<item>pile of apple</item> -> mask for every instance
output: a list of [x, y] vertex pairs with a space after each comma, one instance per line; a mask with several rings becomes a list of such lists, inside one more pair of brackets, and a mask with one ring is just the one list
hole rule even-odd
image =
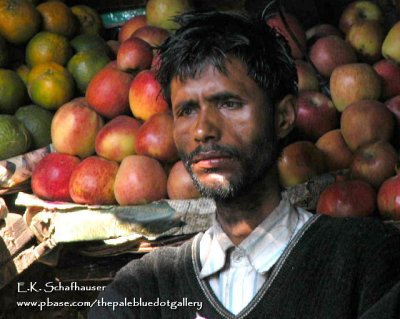
[[[317, 212], [338, 216], [361, 216], [372, 215], [378, 210], [381, 217], [388, 219], [400, 219], [400, 175], [396, 175], [400, 142], [400, 21], [388, 27], [381, 9], [371, 1], [357, 1], [349, 4], [342, 12], [338, 27], [327, 24], [316, 25], [305, 32], [294, 15], [285, 13], [286, 24], [278, 15], [270, 18], [266, 21], [287, 38], [296, 62], [299, 84], [299, 92], [295, 102], [297, 116], [295, 124], [295, 140], [284, 149], [278, 164], [281, 184], [286, 188], [306, 181], [312, 177], [325, 172], [343, 170], [349, 172], [323, 191], [318, 201]], [[296, 41], [292, 38], [287, 26], [295, 36]]]
[[[116, 60], [111, 62], [93, 76], [83, 97], [76, 98], [61, 106], [55, 114], [51, 124], [51, 136], [53, 146], [56, 152], [48, 155], [39, 162], [33, 171], [31, 181], [32, 191], [40, 198], [53, 201], [71, 201], [81, 204], [104, 205], [111, 204], [130, 205], [146, 203], [164, 198], [183, 199], [200, 197], [190, 178], [179, 158], [172, 136], [173, 120], [167, 103], [162, 96], [160, 85], [156, 79], [154, 70], [157, 60], [153, 47], [160, 45], [168, 36], [170, 31], [166, 28], [173, 28], [169, 17], [164, 11], [163, 0], [152, 0], [147, 2], [147, 16], [137, 16], [127, 21], [122, 27], [119, 33], [119, 40], [112, 43], [116, 51]], [[183, 1], [169, 1], [170, 16], [188, 9]]]

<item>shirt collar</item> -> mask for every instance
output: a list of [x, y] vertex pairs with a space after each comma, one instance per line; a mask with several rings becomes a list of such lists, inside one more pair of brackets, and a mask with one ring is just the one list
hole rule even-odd
[[230, 248], [238, 248], [244, 251], [254, 269], [260, 273], [264, 273], [270, 269], [281, 255], [294, 234], [299, 218], [297, 211], [287, 200], [283, 199], [280, 203], [252, 232], [236, 247], [229, 238], [223, 231], [219, 223], [214, 219], [213, 225], [204, 235], [200, 243], [200, 256], [202, 267], [200, 274], [200, 278], [204, 278], [214, 274], [222, 270], [227, 265], [227, 252]]

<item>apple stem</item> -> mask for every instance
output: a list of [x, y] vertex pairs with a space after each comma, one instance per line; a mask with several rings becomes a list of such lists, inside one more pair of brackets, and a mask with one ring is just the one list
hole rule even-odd
[[319, 83], [320, 88], [323, 94], [330, 98], [331, 96], [329, 88], [328, 82], [317, 69], [310, 59], [306, 49], [301, 44], [289, 26], [285, 17], [284, 12], [284, 7], [280, 0], [273, 1], [264, 8], [262, 15], [264, 17], [269, 8], [274, 4], [276, 4], [278, 11], [278, 13], [284, 25], [287, 30], [289, 35], [293, 40], [295, 44], [302, 53], [305, 59], [311, 66], [315, 72]]

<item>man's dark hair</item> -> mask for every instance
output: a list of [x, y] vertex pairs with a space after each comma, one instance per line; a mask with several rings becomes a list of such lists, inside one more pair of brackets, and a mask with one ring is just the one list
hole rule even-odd
[[195, 78], [206, 66], [211, 65], [222, 73], [226, 74], [225, 62], [227, 57], [233, 57], [242, 61], [247, 68], [249, 77], [253, 79], [265, 92], [267, 97], [274, 103], [282, 99], [286, 94], [297, 94], [297, 75], [295, 65], [290, 53], [290, 49], [285, 39], [267, 25], [265, 21], [261, 19], [255, 20], [244, 14], [217, 12], [192, 12], [177, 16], [176, 21], [182, 26], [160, 46], [160, 62], [158, 66], [157, 78], [161, 84], [164, 97], [170, 104], [170, 85], [173, 78], [177, 77], [182, 81], [191, 78]]

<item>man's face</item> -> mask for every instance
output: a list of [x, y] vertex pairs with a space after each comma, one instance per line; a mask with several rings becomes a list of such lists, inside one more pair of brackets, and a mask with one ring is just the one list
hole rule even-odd
[[231, 59], [226, 62], [227, 75], [223, 74], [211, 66], [206, 67], [196, 78], [182, 81], [175, 77], [171, 83], [171, 99], [174, 118], [174, 137], [180, 156], [196, 185], [204, 196], [212, 197], [218, 200], [226, 200], [232, 198], [245, 191], [253, 184], [264, 176], [267, 170], [273, 166], [276, 160], [277, 144], [274, 129], [274, 120], [270, 105], [264, 93], [252, 79], [248, 77], [246, 68], [243, 63], [236, 59]]

